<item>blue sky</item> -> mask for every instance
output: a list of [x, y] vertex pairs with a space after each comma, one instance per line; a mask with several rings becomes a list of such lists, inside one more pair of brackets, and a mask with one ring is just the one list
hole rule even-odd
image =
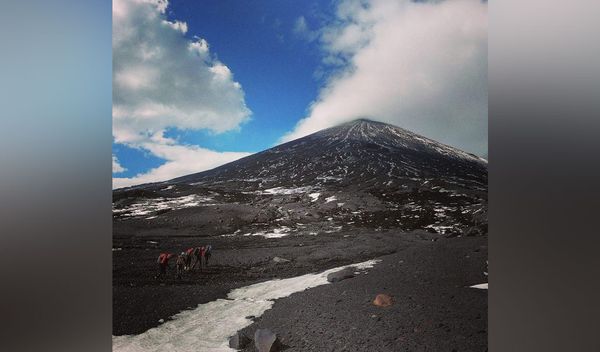
[[188, 26], [187, 38], [198, 35], [207, 40], [214, 54], [232, 70], [235, 79], [243, 86], [247, 106], [252, 112], [251, 120], [243, 125], [239, 132], [231, 132], [216, 136], [205, 132], [188, 131], [180, 135], [182, 141], [206, 146], [219, 151], [259, 151], [271, 147], [283, 134], [292, 129], [299, 119], [305, 117], [308, 104], [317, 97], [319, 85], [313, 75], [320, 62], [319, 47], [315, 42], [310, 43], [299, 38], [293, 32], [295, 21], [300, 16], [310, 16], [317, 11], [322, 12], [329, 10], [317, 2], [309, 1], [247, 1], [231, 0], [191, 1], [179, 0], [170, 2], [168, 17], [186, 22]]
[[406, 128], [468, 151], [483, 155], [487, 150], [487, 5], [477, 1], [461, 0], [455, 4], [415, 3], [408, 1], [374, 0], [303, 1], [281, 0], [275, 1], [207, 0], [203, 1], [165, 0], [114, 0], [113, 8], [113, 187], [158, 181], [208, 169], [275, 145], [360, 116], [367, 116]]
[[[222, 133], [215, 133], [205, 129], [194, 130], [169, 127], [164, 136], [176, 139], [183, 144], [197, 145], [216, 151], [257, 152], [271, 147], [302, 118], [306, 116], [309, 104], [316, 98], [320, 84], [324, 78], [315, 74], [317, 68], [321, 66], [319, 45], [314, 41], [310, 42], [300, 37], [293, 31], [296, 22], [300, 15], [318, 24], [324, 16], [331, 16], [332, 4], [314, 1], [256, 1], [222, 0], [194, 1], [176, 0], [170, 2], [165, 15], [168, 20], [186, 22], [188, 29], [184, 36], [190, 40], [197, 36], [206, 40], [215, 56], [231, 70], [235, 80], [243, 86], [246, 104], [252, 113], [249, 121], [241, 124], [239, 129]], [[118, 143], [113, 143], [113, 153], [126, 170], [115, 174], [121, 177], [131, 177], [162, 165], [166, 161], [146, 151]]]

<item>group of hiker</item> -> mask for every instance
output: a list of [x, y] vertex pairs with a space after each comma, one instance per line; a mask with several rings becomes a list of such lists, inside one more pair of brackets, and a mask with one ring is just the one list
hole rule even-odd
[[202, 272], [208, 265], [212, 250], [211, 244], [203, 246], [190, 248], [178, 255], [171, 253], [161, 253], [158, 258], [157, 262], [159, 271], [157, 277], [158, 278], [166, 275], [167, 269], [169, 266], [169, 260], [176, 256], [176, 275], [177, 279], [181, 279], [185, 271], [195, 270], [198, 266]]

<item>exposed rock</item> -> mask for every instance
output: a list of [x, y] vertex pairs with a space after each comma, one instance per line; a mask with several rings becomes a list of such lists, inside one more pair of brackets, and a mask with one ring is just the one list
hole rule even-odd
[[344, 280], [349, 278], [353, 278], [355, 275], [354, 273], [355, 269], [351, 267], [349, 267], [336, 272], [331, 273], [327, 275], [327, 280], [330, 282], [336, 282]]
[[382, 307], [387, 307], [392, 305], [393, 303], [393, 298], [390, 296], [386, 294], [378, 294], [375, 298], [373, 302], [374, 305]]
[[372, 316], [371, 314], [371, 318], [375, 320], [376, 321], [381, 321], [381, 317], [377, 315], [373, 314]]
[[257, 329], [254, 335], [254, 342], [257, 352], [276, 352], [281, 350], [281, 344], [277, 337], [275, 333], [268, 329]]
[[465, 235], [468, 236], [477, 236], [482, 235], [482, 232], [480, 228], [475, 226], [471, 226], [473, 227], [469, 227], [465, 232]]
[[460, 237], [461, 233], [456, 231], [450, 231], [449, 233], [445, 234], [444, 238], [451, 238]]
[[229, 340], [229, 347], [239, 350], [244, 349], [251, 341], [252, 340], [245, 335], [245, 334], [237, 332], [234, 336], [232, 336]]

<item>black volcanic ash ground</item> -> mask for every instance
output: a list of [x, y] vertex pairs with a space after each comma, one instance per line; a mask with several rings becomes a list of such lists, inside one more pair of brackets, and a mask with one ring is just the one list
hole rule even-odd
[[[358, 120], [305, 137], [211, 170], [165, 182], [113, 191], [113, 335], [141, 333], [180, 311], [225, 296], [229, 290], [269, 279], [295, 276], [376, 258], [384, 260], [370, 274], [317, 288], [282, 299], [248, 330], [268, 326], [283, 338], [290, 351], [331, 350], [363, 351], [361, 344], [366, 343], [381, 351], [414, 350], [485, 350], [486, 342], [487, 292], [465, 287], [487, 281], [483, 274], [487, 257], [487, 163], [478, 158], [393, 126], [365, 120]], [[190, 273], [180, 283], [172, 277], [162, 281], [155, 280], [157, 255], [163, 251], [180, 252], [190, 247], [209, 243], [214, 247], [214, 262], [205, 273]], [[360, 321], [373, 309], [366, 300], [380, 291], [390, 291], [398, 302], [379, 317], [364, 321], [367, 332], [359, 333], [348, 327], [354, 321]], [[300, 306], [307, 306], [301, 315], [290, 316], [287, 312]], [[284, 263], [273, 263], [274, 256], [291, 260]], [[320, 312], [334, 321], [327, 324], [316, 312]], [[330, 298], [344, 293], [341, 303]], [[313, 333], [311, 329], [319, 330], [320, 323], [324, 334]], [[340, 343], [331, 346], [331, 335]]]

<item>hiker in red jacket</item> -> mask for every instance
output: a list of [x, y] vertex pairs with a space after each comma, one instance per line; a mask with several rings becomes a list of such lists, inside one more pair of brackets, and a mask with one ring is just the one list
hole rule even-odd
[[166, 275], [166, 270], [168, 266], [168, 261], [175, 255], [171, 253], [161, 253], [158, 258], [157, 262], [159, 271], [157, 276], [155, 277], [157, 278], [162, 277], [160, 276]]
[[201, 264], [201, 268], [203, 271], [206, 267], [206, 248], [205, 246], [201, 246], [200, 249]]

